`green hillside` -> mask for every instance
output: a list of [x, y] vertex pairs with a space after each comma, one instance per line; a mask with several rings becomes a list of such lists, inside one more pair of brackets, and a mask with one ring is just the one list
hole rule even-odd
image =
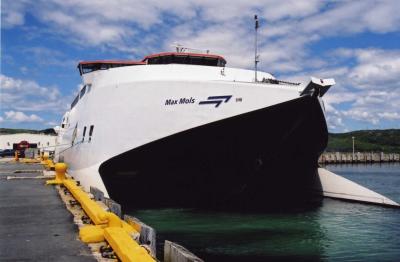
[[53, 128], [46, 129], [42, 130], [21, 129], [4, 128], [0, 128], [0, 135], [5, 134], [16, 134], [21, 133], [38, 134], [43, 134], [56, 135], [56, 134]]
[[385, 130], [364, 130], [356, 131], [345, 133], [333, 133], [329, 134], [329, 139], [328, 146], [326, 150], [330, 152], [336, 151], [343, 152], [352, 152], [352, 137], [355, 136], [355, 151], [364, 152], [373, 151], [377, 152], [394, 153], [400, 153], [400, 129], [389, 129]]

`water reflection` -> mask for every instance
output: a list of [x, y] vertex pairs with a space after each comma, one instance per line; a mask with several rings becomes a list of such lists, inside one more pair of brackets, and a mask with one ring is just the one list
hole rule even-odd
[[135, 214], [150, 224], [155, 225], [158, 233], [158, 245], [166, 239], [178, 242], [188, 248], [207, 261], [263, 261], [267, 259], [282, 260], [299, 260], [318, 261], [322, 259], [324, 255], [325, 232], [319, 223], [318, 212], [310, 211], [298, 213], [249, 214], [229, 213], [210, 213], [184, 209], [165, 209], [161, 210], [146, 210], [136, 211]]
[[[158, 237], [158, 247], [160, 251], [165, 238], [181, 244], [206, 261], [265, 261], [269, 260], [288, 261], [397, 261], [400, 256], [400, 209], [396, 209], [325, 199], [321, 205], [301, 210], [289, 210], [289, 212], [251, 213], [217, 212], [182, 209], [141, 210], [131, 211], [131, 213], [156, 228]], [[327, 166], [330, 170], [357, 182], [389, 197], [396, 201], [400, 201], [400, 165], [363, 166], [359, 165], [343, 165], [339, 166]]]

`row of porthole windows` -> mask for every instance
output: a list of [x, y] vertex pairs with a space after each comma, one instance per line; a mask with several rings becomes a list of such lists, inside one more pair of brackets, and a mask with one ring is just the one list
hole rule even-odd
[[[78, 122], [75, 126], [74, 130], [72, 134], [72, 136], [71, 145], [73, 146], [77, 143], [77, 144], [86, 142], [85, 141], [85, 139], [87, 128], [87, 126], [84, 126], [82, 136], [82, 140], [81, 138], [80, 142], [77, 142], [78, 137]], [[92, 139], [94, 129], [94, 125], [91, 125], [89, 128], [89, 137], [87, 142], [89, 142], [90, 143]]]
[[[91, 142], [92, 137], [94, 128], [94, 125], [91, 125], [89, 129], [89, 138], [88, 142]], [[84, 126], [82, 140], [82, 142], [84, 142], [87, 128], [88, 127]]]

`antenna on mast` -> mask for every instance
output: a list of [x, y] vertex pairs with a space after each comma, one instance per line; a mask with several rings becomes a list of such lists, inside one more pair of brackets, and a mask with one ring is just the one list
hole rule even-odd
[[255, 71], [255, 82], [258, 82], [257, 77], [257, 65], [259, 61], [258, 49], [257, 34], [257, 33], [259, 26], [258, 16], [256, 15], [254, 16], [255, 24], [255, 55], [254, 59]]
[[206, 49], [202, 49], [186, 47], [176, 42], [175, 42], [172, 46], [176, 48], [176, 52], [178, 53], [191, 52], [199, 52], [209, 54], [210, 52], [210, 50]]

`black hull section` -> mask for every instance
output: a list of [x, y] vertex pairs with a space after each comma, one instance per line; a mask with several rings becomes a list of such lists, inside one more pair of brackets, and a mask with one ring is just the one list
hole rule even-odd
[[100, 167], [99, 171], [111, 198], [127, 207], [144, 208], [173, 207], [238, 208], [267, 209], [274, 206], [299, 205], [310, 199], [309, 186], [313, 183], [317, 166], [317, 160], [327, 143], [327, 129], [325, 119], [318, 100], [307, 96], [274, 106], [229, 118], [172, 135], [126, 152], [103, 163]]

